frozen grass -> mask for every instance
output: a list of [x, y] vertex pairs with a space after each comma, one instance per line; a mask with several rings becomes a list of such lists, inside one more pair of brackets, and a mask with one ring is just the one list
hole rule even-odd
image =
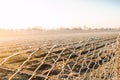
[[[116, 59], [115, 45], [117, 34], [118, 33], [108, 32], [99, 33], [101, 32], [98, 33], [78, 33], [64, 34], [60, 34], [56, 35], [52, 34], [41, 36], [41, 35], [25, 37], [20, 37], [17, 39], [3, 42], [0, 46], [0, 67], [5, 68], [4, 70], [0, 70], [0, 78], [7, 80], [17, 79], [20, 80], [24, 79], [29, 80], [37, 80], [41, 79], [48, 80], [46, 79], [54, 80], [58, 79], [59, 80], [63, 78], [63, 79], [74, 80], [86, 79], [91, 80], [108, 80], [116, 76], [114, 75], [116, 63], [115, 57]], [[40, 47], [40, 50], [36, 49]], [[52, 46], [55, 45], [57, 46]]]

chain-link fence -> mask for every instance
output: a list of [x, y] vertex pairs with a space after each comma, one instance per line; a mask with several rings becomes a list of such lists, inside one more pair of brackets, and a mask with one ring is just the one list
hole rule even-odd
[[[2, 75], [5, 76], [0, 78], [0, 79], [5, 80], [117, 80], [117, 60], [118, 58], [116, 52], [116, 36], [115, 38], [111, 37], [113, 38], [91, 38], [87, 40], [73, 43], [67, 44], [58, 44], [51, 46], [53, 47], [46, 45], [34, 50], [32, 49], [27, 50], [13, 54], [8, 57], [4, 58], [0, 64], [0, 71], [3, 73], [7, 72], [7, 75]], [[18, 64], [19, 62], [13, 65], [12, 64], [12, 63], [8, 65], [16, 66], [17, 64], [18, 66], [14, 68], [15, 67], [7, 66], [6, 68], [7, 62], [11, 61], [11, 58], [26, 53], [26, 52], [30, 52], [30, 53], [26, 60], [21, 61], [20, 64]], [[23, 57], [25, 56], [20, 56]]]
[[120, 36], [118, 36], [117, 41], [116, 56], [117, 68], [117, 73], [116, 71], [117, 75], [117, 80], [120, 80], [120, 63], [119, 65], [120, 61]]

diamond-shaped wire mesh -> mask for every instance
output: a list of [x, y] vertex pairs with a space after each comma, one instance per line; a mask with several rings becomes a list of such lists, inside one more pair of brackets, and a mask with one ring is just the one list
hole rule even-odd
[[[4, 73], [5, 72], [7, 73], [7, 77], [1, 77], [2, 80], [117, 80], [117, 76], [118, 76], [117, 72], [118, 57], [117, 50], [119, 47], [119, 45], [118, 45], [120, 41], [118, 40], [116, 45], [116, 38], [112, 38], [114, 37], [110, 38], [100, 39], [95, 38], [91, 38], [85, 41], [81, 41], [73, 43], [67, 44], [58, 44], [51, 46], [46, 45], [36, 49], [31, 49], [20, 52], [18, 52], [9, 56], [10, 57], [3, 58], [5, 59], [0, 62], [0, 71]], [[12, 63], [7, 66], [7, 62], [12, 61], [12, 59], [15, 57], [25, 53], [30, 53], [28, 57], [24, 60], [19, 63], [20, 64], [16, 63], [17, 66], [18, 64], [17, 68], [11, 67]]]

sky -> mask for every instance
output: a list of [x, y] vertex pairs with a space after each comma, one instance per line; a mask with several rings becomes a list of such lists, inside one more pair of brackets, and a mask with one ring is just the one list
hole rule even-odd
[[41, 27], [44, 29], [50, 29], [62, 27], [83, 27], [85, 24], [87, 27], [94, 28], [103, 28], [101, 27], [108, 28], [115, 28], [120, 27], [120, 0], [0, 0], [0, 28], [11, 29], [24, 29], [34, 27]]

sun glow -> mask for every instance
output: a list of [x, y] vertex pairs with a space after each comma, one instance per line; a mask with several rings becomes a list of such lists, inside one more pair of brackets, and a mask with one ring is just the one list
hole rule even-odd
[[37, 26], [41, 26], [44, 29], [49, 29], [63, 27], [69, 27], [74, 26], [72, 27], [87, 25], [90, 27], [119, 27], [120, 15], [120, 9], [118, 5], [114, 3], [115, 4], [112, 4], [108, 2], [95, 2], [92, 0], [74, 0], [76, 1], [70, 0], [31, 0], [1, 0], [0, 3], [0, 28], [11, 29], [17, 29], [21, 28], [24, 29], [33, 27]]

